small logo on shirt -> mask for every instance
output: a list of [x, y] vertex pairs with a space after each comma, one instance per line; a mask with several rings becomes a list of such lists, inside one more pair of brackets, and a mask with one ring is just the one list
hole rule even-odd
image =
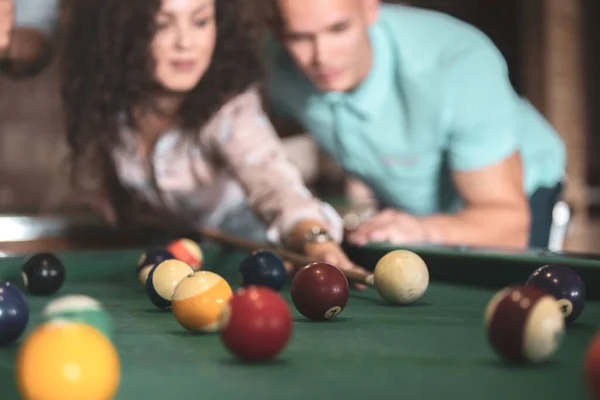
[[409, 155], [411, 156], [397, 156], [391, 155], [393, 156], [387, 156], [383, 158], [384, 165], [389, 166], [399, 165], [404, 166], [414, 166], [419, 162], [420, 158], [417, 156]]

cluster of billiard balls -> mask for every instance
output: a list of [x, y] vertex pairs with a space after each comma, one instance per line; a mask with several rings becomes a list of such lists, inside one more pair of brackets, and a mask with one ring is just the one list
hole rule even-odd
[[[145, 287], [148, 297], [154, 306], [163, 310], [170, 309], [178, 323], [189, 332], [219, 332], [223, 343], [236, 357], [248, 361], [264, 361], [274, 358], [285, 348], [292, 334], [293, 316], [287, 302], [280, 294], [289, 276], [284, 261], [276, 254], [267, 250], [254, 250], [239, 263], [240, 290], [233, 292], [228, 282], [217, 273], [204, 269], [204, 262], [196, 262], [196, 268], [166, 249], [150, 250], [142, 255], [136, 269], [140, 281]], [[298, 270], [293, 277], [290, 289], [291, 300], [295, 308], [303, 316], [314, 321], [326, 321], [337, 317], [347, 306], [350, 291], [348, 279], [342, 271], [335, 266], [324, 262], [313, 262]], [[383, 298], [392, 303], [408, 304], [420, 298], [428, 287], [429, 273], [423, 260], [414, 253], [406, 251], [393, 251], [379, 261], [374, 272], [373, 283]], [[188, 240], [184, 246], [188, 253], [196, 255], [195, 260], [202, 260], [202, 251], [196, 243]]]
[[559, 348], [568, 326], [578, 319], [584, 309], [586, 298], [586, 292], [583, 280], [573, 269], [563, 265], [550, 264], [540, 267], [531, 274], [524, 284], [510, 286], [498, 291], [488, 304], [485, 314], [485, 324], [489, 340], [494, 350], [506, 360], [516, 363], [538, 363], [549, 359]]
[[[17, 388], [23, 398], [90, 398], [91, 394], [100, 398], [112, 398], [117, 390], [120, 377], [120, 364], [116, 347], [112, 344], [113, 332], [112, 318], [99, 302], [85, 295], [66, 295], [50, 300], [41, 312], [41, 320], [19, 344], [15, 365]], [[65, 280], [65, 268], [61, 260], [53, 253], [35, 253], [21, 267], [22, 285], [8, 281], [0, 281], [0, 347], [13, 345], [21, 338], [31, 321], [29, 306], [26, 295], [49, 296], [57, 293], [62, 287]], [[69, 374], [66, 364], [77, 369], [78, 375]], [[53, 383], [48, 385], [39, 382]]]

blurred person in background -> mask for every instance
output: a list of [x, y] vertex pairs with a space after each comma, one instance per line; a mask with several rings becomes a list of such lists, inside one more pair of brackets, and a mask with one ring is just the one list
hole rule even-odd
[[[289, 160], [262, 106], [258, 83], [262, 76], [261, 47], [264, 30], [263, 20], [254, 3], [242, 0], [72, 0], [66, 8], [62, 25], [61, 84], [67, 137], [72, 157], [73, 183], [85, 193], [111, 223], [116, 225], [143, 224], [144, 209], [163, 226], [187, 229], [210, 228], [252, 240], [276, 242], [316, 259], [330, 262], [343, 270], [356, 268], [341, 250], [342, 226], [340, 217], [332, 207], [315, 198], [303, 184], [300, 173]], [[99, 187], [91, 187], [91, 183], [100, 182]]]
[[521, 248], [547, 246], [552, 210], [561, 193], [566, 161], [564, 144], [558, 134], [531, 104], [516, 93], [509, 80], [506, 62], [489, 38], [473, 27], [445, 14], [407, 6], [381, 3], [377, 0], [266, 0], [273, 35], [267, 44], [268, 84], [267, 93], [274, 117], [292, 119], [303, 126], [323, 149], [352, 177], [353, 185], [365, 195], [364, 184], [378, 203], [378, 211], [348, 234], [348, 241], [358, 246], [374, 241], [402, 244], [423, 243]]

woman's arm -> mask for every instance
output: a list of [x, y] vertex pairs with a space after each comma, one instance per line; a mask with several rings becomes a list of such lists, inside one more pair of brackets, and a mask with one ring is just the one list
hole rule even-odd
[[[305, 186], [299, 171], [288, 159], [281, 142], [263, 110], [258, 92], [250, 90], [225, 106], [226, 120], [214, 132], [213, 141], [221, 158], [246, 191], [249, 204], [268, 226], [268, 236], [271, 241], [284, 244], [293, 249], [321, 259], [329, 259], [341, 268], [355, 268], [344, 255], [339, 246], [343, 233], [342, 220], [331, 206], [315, 198]], [[319, 243], [305, 240], [311, 232], [318, 229], [326, 230], [332, 240]]]

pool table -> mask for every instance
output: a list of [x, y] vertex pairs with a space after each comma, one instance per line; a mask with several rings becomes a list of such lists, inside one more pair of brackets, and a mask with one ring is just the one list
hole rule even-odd
[[[117, 328], [115, 339], [121, 362], [121, 383], [116, 400], [206, 399], [362, 399], [511, 399], [586, 399], [588, 395], [582, 376], [582, 360], [600, 319], [600, 306], [593, 300], [589, 301], [580, 319], [570, 327], [559, 350], [548, 363], [532, 366], [512, 366], [502, 361], [489, 346], [483, 326], [483, 312], [492, 295], [505, 284], [524, 281], [534, 268], [548, 261], [566, 261], [582, 273], [592, 298], [597, 296], [600, 271], [600, 260], [545, 254], [515, 254], [459, 248], [410, 248], [423, 256], [430, 268], [431, 283], [423, 298], [411, 306], [388, 306], [380, 299], [374, 289], [352, 292], [347, 308], [334, 320], [326, 322], [308, 322], [294, 308], [294, 332], [291, 342], [277, 360], [267, 364], [250, 365], [239, 362], [223, 347], [217, 334], [193, 335], [183, 330], [170, 312], [157, 311], [147, 297], [135, 274], [135, 265], [144, 249], [135, 247], [127, 249], [59, 252], [67, 268], [67, 280], [60, 292], [51, 297], [28, 297], [31, 311], [30, 323], [25, 335], [40, 322], [40, 311], [51, 298], [67, 294], [87, 294], [103, 302], [113, 317]], [[203, 244], [206, 269], [218, 272], [228, 280], [234, 289], [238, 286], [237, 265], [248, 251], [214, 244]], [[18, 399], [14, 374], [14, 360], [22, 337], [15, 345], [0, 349], [0, 400]], [[349, 254], [369, 268], [391, 248], [384, 246], [369, 246], [359, 249], [349, 249]], [[0, 260], [0, 278], [19, 282], [19, 269], [24, 260], [24, 255], [8, 255]], [[290, 299], [289, 284], [281, 291], [284, 298]]]

